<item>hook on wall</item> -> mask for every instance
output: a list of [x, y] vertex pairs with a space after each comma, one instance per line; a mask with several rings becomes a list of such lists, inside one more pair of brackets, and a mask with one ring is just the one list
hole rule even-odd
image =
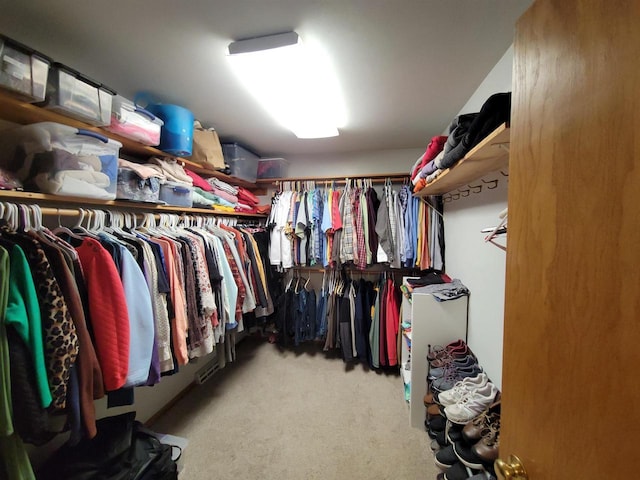
[[443, 202], [451, 202], [452, 200], [452, 196], [451, 194], [447, 194], [442, 197], [443, 198]]
[[482, 190], [482, 184], [478, 184], [480, 185], [468, 185], [471, 190], [472, 188], [472, 193], [480, 193]]
[[498, 183], [498, 179], [495, 179], [490, 181], [486, 181], [483, 179], [481, 179], [484, 184], [488, 185], [487, 188], [489, 189], [493, 189], [497, 188]]
[[508, 170], [507, 173], [504, 173], [501, 169], [500, 172], [503, 176], [508, 177], [509, 175]]
[[451, 198], [452, 200], [456, 200], [460, 198], [460, 193], [458, 192], [454, 194], [451, 194]]
[[470, 194], [470, 189], [468, 188], [466, 189], [458, 189], [462, 197], [468, 197]]

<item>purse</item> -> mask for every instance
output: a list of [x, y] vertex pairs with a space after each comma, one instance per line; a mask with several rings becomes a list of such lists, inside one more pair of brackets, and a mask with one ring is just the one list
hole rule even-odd
[[217, 133], [213, 128], [207, 129], [203, 128], [199, 122], [195, 120], [194, 124], [192, 156], [188, 159], [199, 164], [217, 170], [223, 170], [225, 166], [224, 158], [220, 141]]

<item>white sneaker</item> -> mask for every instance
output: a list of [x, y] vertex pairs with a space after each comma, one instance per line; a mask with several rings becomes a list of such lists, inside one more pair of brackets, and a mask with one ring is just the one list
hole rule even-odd
[[486, 383], [484, 386], [477, 389], [471, 390], [456, 403], [446, 407], [444, 412], [447, 419], [454, 423], [461, 424], [465, 424], [483, 412], [487, 407], [493, 403], [498, 392], [498, 388], [493, 383]]
[[488, 383], [489, 379], [486, 373], [482, 372], [474, 377], [467, 377], [459, 381], [450, 389], [439, 393], [437, 397], [437, 402], [446, 407], [454, 404], [461, 400], [468, 392], [482, 387]]

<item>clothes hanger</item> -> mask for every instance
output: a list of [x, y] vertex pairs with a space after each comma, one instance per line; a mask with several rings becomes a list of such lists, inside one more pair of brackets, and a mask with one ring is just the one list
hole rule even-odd
[[308, 275], [308, 277], [303, 287], [303, 289], [308, 291], [308, 289], [310, 281], [311, 276], [311, 272], [309, 270]]
[[[59, 214], [58, 217], [58, 226], [53, 229], [51, 233], [57, 236], [66, 235], [72, 239], [83, 241], [83, 237], [78, 234], [71, 229], [61, 224], [61, 219]], [[78, 210], [80, 218], [79, 225], [84, 218], [85, 214], [84, 209], [80, 208]]]
[[507, 221], [508, 215], [508, 208], [506, 208], [500, 212], [498, 216], [501, 220], [497, 226], [486, 236], [484, 240], [485, 242], [489, 242], [495, 238], [496, 234], [496, 233], [500, 228], [504, 226]]

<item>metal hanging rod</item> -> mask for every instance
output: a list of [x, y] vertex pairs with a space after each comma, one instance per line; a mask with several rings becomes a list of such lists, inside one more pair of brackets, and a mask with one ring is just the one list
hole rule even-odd
[[333, 182], [343, 184], [348, 180], [361, 179], [371, 180], [372, 183], [383, 183], [388, 180], [394, 182], [402, 182], [409, 179], [409, 174], [401, 172], [399, 173], [367, 174], [359, 175], [349, 175], [318, 177], [296, 177], [258, 180], [258, 183], [269, 183], [275, 185], [285, 182], [308, 181], [314, 181], [319, 183], [324, 182]]

